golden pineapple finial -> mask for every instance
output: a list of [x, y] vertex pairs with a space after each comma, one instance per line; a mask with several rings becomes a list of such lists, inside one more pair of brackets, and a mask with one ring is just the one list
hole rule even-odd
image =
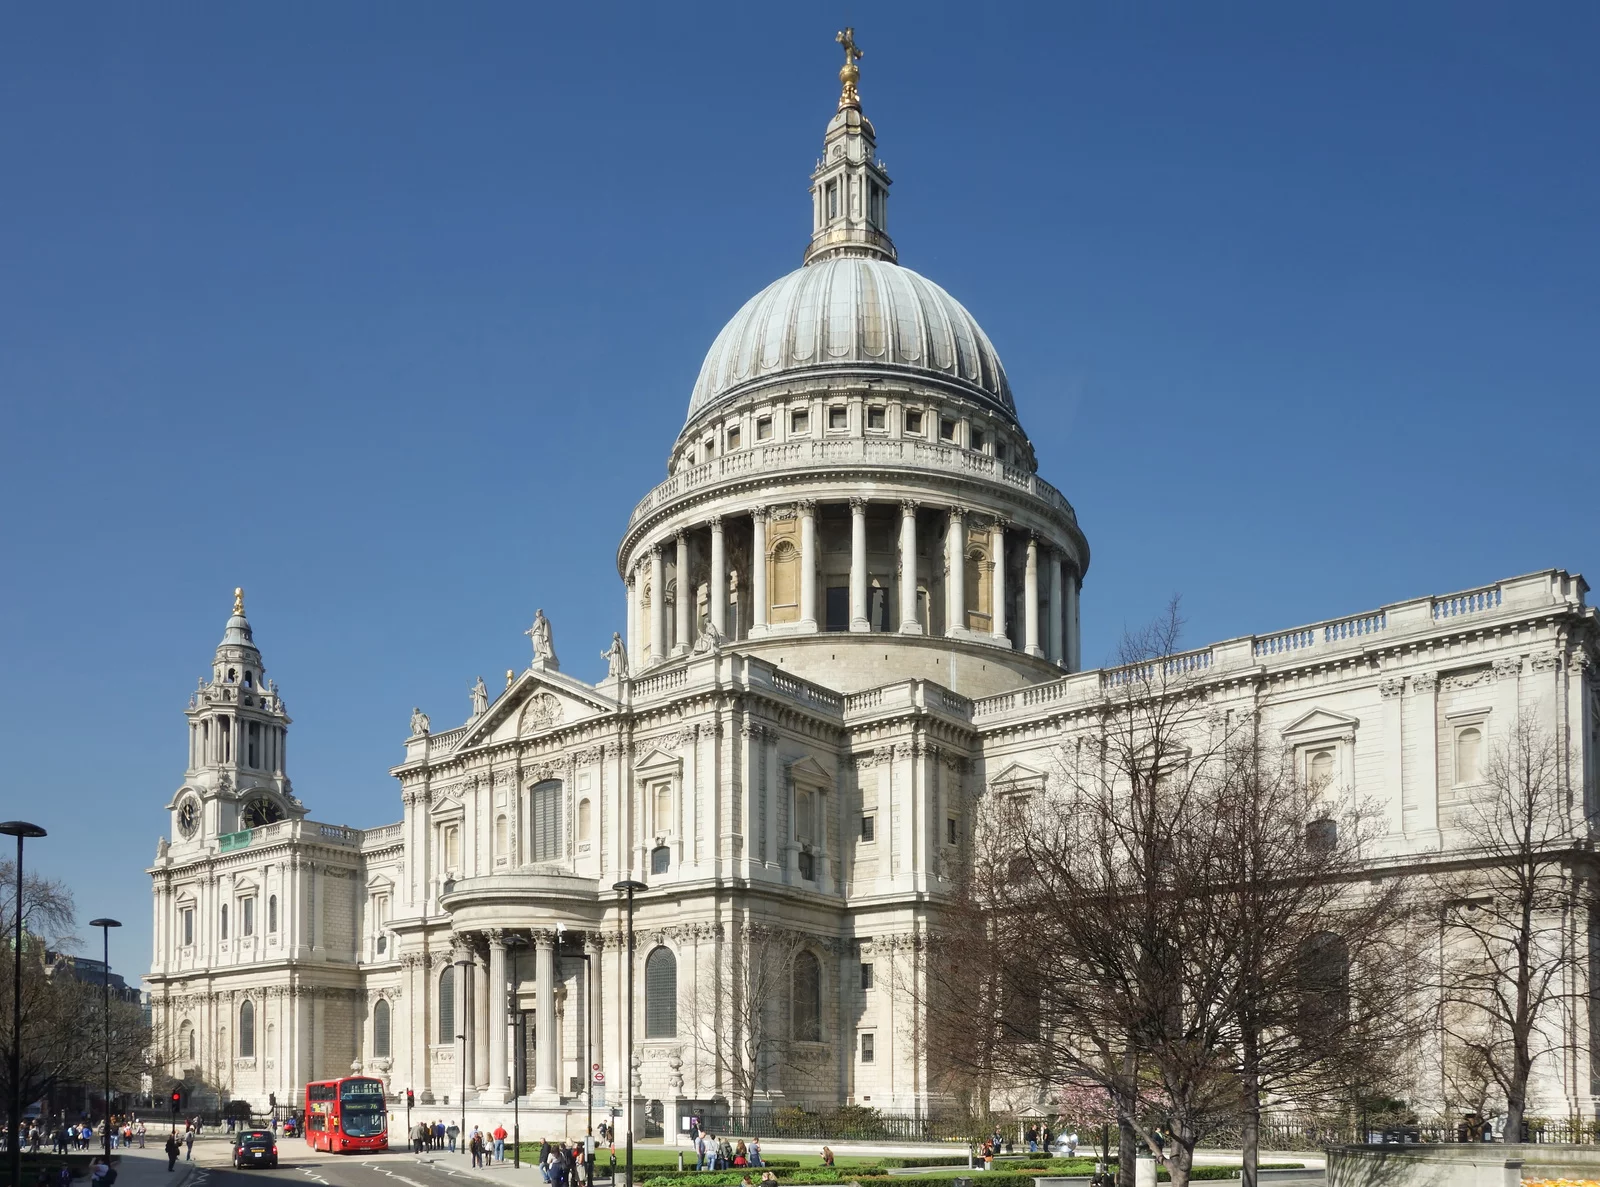
[[234, 597], [233, 614], [242, 616], [244, 612], [243, 595], [243, 591], [242, 587], [236, 587]]

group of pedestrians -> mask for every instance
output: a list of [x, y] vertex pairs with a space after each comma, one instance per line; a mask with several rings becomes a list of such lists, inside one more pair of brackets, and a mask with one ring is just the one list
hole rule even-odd
[[721, 1171], [763, 1166], [758, 1138], [752, 1138], [748, 1145], [742, 1140], [732, 1144], [726, 1136], [720, 1140], [691, 1122], [691, 1132], [696, 1153], [696, 1171]]
[[447, 1123], [439, 1120], [432, 1123], [422, 1122], [417, 1124], [413, 1136], [416, 1152], [440, 1152], [444, 1151], [455, 1152], [460, 1130], [454, 1121]]
[[584, 1187], [593, 1182], [597, 1144], [592, 1129], [587, 1131], [583, 1142], [541, 1142], [539, 1164], [542, 1177], [551, 1187]]

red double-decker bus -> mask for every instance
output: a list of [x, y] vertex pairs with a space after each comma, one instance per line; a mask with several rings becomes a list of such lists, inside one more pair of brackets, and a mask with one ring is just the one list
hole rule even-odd
[[312, 1148], [336, 1153], [367, 1152], [387, 1149], [387, 1107], [381, 1080], [360, 1076], [307, 1083], [305, 1097], [304, 1129], [306, 1140]]

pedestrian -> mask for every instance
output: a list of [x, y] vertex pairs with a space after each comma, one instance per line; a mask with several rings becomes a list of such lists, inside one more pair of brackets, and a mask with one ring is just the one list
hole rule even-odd
[[737, 1144], [735, 1148], [733, 1162], [736, 1169], [743, 1168], [749, 1165], [748, 1150], [745, 1142], [741, 1139]]
[[461, 1136], [459, 1126], [452, 1120], [444, 1129], [444, 1136], [448, 1144], [448, 1152], [455, 1154], [457, 1139]]
[[750, 1142], [749, 1153], [750, 1165], [754, 1167], [763, 1167], [764, 1165], [761, 1154], [760, 1143], [758, 1137], [753, 1137]]
[[473, 1167], [481, 1167], [483, 1163], [482, 1155], [483, 1153], [481, 1136], [476, 1126], [474, 1127], [468, 1141], [469, 1152], [471, 1156]]
[[188, 1129], [184, 1135], [185, 1151], [185, 1161], [192, 1161], [192, 1148], [196, 1135], [194, 1129]]
[[165, 1151], [168, 1157], [168, 1164], [169, 1173], [173, 1171], [180, 1152], [179, 1142], [174, 1131], [170, 1133], [165, 1145]]
[[696, 1171], [702, 1171], [708, 1169], [708, 1141], [706, 1136], [702, 1131], [695, 1140], [696, 1160]]
[[829, 1147], [825, 1145], [822, 1149], [822, 1158], [823, 1166], [830, 1168], [835, 1165], [834, 1157], [833, 1153]]
[[493, 1151], [494, 1161], [498, 1163], [504, 1163], [505, 1142], [507, 1135], [502, 1123], [498, 1123], [492, 1134], [493, 1140]]

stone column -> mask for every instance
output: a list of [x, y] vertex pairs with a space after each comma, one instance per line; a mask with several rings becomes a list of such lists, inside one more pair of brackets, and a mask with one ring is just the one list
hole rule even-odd
[[1075, 568], [1069, 568], [1064, 574], [1064, 591], [1065, 595], [1064, 618], [1064, 653], [1067, 670], [1073, 672], [1080, 671], [1082, 666], [1078, 630], [1078, 603], [1079, 581]]
[[1052, 549], [1047, 560], [1049, 584], [1048, 597], [1048, 631], [1049, 659], [1053, 664], [1062, 665], [1064, 660], [1063, 650], [1062, 593], [1062, 566], [1060, 553]]
[[993, 610], [991, 628], [995, 641], [1009, 648], [1008, 625], [1006, 613], [1005, 524], [996, 520], [991, 533], [991, 557], [993, 565], [992, 592]]
[[904, 499], [901, 503], [900, 564], [900, 631], [907, 634], [923, 634], [923, 627], [917, 617], [917, 562], [916, 521], [917, 503]]
[[1030, 533], [1028, 541], [1026, 556], [1024, 599], [1024, 646], [1027, 654], [1041, 658], [1044, 654], [1039, 644], [1038, 601], [1038, 538]]
[[752, 567], [752, 583], [753, 615], [751, 632], [752, 636], [766, 633], [768, 622], [768, 603], [766, 549], [768, 513], [766, 508], [757, 508], [752, 511], [753, 532]]
[[675, 639], [672, 654], [677, 655], [686, 654], [692, 645], [690, 613], [693, 602], [693, 594], [689, 584], [689, 546], [686, 534], [681, 532], [676, 536], [676, 594], [674, 606], [675, 616]]
[[628, 573], [625, 581], [626, 591], [626, 614], [627, 648], [630, 666], [635, 668], [643, 666], [644, 658], [641, 653], [640, 648], [637, 595], [636, 568]]
[[665, 659], [666, 613], [664, 555], [662, 546], [658, 544], [651, 548], [650, 621], [650, 663], [657, 663]]
[[493, 1027], [489, 1017], [489, 989], [486, 962], [483, 956], [474, 951], [471, 972], [473, 986], [471, 1018], [471, 1044], [473, 1056], [468, 1084], [483, 1089], [489, 1081], [490, 1038]]
[[536, 1064], [535, 1093], [550, 1098], [557, 1097], [557, 1036], [556, 1032], [554, 934], [548, 931], [537, 931], [534, 936], [536, 948]]
[[487, 1025], [489, 1029], [487, 1083], [486, 1091], [491, 1103], [498, 1104], [507, 1097], [507, 979], [504, 937], [501, 929], [491, 929], [487, 934], [489, 954], [488, 973], [489, 993]]
[[720, 636], [727, 632], [726, 620], [727, 597], [728, 589], [724, 536], [721, 516], [713, 516], [710, 520], [711, 544], [709, 606], [710, 621]]
[[854, 632], [865, 632], [871, 630], [867, 612], [866, 510], [867, 502], [864, 498], [852, 498], [850, 502], [851, 516], [850, 618], [849, 629]]
[[815, 513], [816, 505], [814, 500], [803, 500], [798, 504], [801, 533], [800, 584], [800, 630], [815, 632], [818, 628], [816, 609], [816, 576], [817, 558]]
[[948, 511], [946, 542], [947, 574], [947, 618], [946, 635], [955, 636], [966, 629], [965, 551], [966, 536], [963, 509], [956, 507]]

